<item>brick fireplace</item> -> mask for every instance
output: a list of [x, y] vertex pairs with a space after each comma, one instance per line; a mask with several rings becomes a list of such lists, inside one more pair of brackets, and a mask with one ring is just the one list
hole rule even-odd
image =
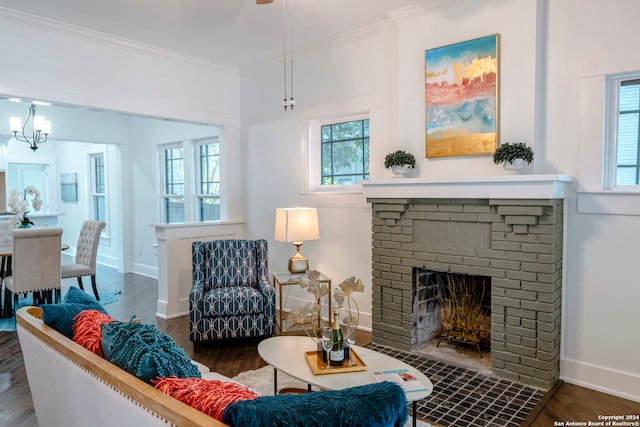
[[530, 176], [496, 177], [489, 180], [442, 182], [405, 179], [374, 181], [364, 185], [364, 192], [372, 206], [372, 273], [373, 277], [372, 325], [374, 342], [405, 350], [414, 350], [419, 343], [420, 328], [428, 321], [414, 306], [416, 271], [427, 270], [489, 277], [491, 281], [491, 367], [494, 375], [548, 390], [559, 380], [561, 326], [564, 199], [573, 179], [564, 176], [532, 175]]

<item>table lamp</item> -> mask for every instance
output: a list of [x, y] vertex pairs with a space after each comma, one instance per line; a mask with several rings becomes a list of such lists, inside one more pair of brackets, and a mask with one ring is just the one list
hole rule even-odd
[[308, 262], [307, 258], [300, 254], [300, 248], [305, 240], [319, 240], [319, 230], [317, 212], [317, 208], [294, 207], [296, 208], [280, 208], [276, 209], [275, 227], [274, 240], [284, 242], [292, 242], [296, 248], [296, 253], [288, 260], [288, 269], [291, 274], [301, 274], [306, 272], [309, 268]]

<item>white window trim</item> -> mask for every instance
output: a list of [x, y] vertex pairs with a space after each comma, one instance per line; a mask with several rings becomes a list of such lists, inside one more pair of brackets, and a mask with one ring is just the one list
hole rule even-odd
[[183, 147], [184, 161], [183, 169], [184, 177], [184, 216], [185, 222], [194, 222], [189, 219], [193, 217], [193, 212], [192, 203], [187, 203], [188, 195], [192, 193], [193, 182], [192, 173], [188, 173], [191, 169], [187, 170], [187, 165], [192, 164], [193, 155], [190, 140], [187, 140], [165, 144], [157, 145], [158, 153], [158, 160], [159, 166], [158, 170], [160, 171], [158, 183], [159, 188], [158, 195], [158, 217], [161, 223], [166, 223], [166, 217], [164, 207], [166, 199], [173, 196], [166, 193], [166, 166], [165, 151], [169, 149]]
[[[219, 136], [214, 136], [193, 140], [192, 145], [192, 149], [193, 153], [192, 157], [194, 162], [193, 165], [193, 193], [194, 197], [193, 204], [195, 221], [200, 222], [206, 222], [211, 220], [204, 220], [200, 218], [199, 201], [202, 198], [211, 197], [201, 194], [200, 189], [201, 170], [200, 147], [203, 145], [217, 143], [219, 152], [219, 162], [221, 163], [222, 156], [220, 140]], [[222, 207], [223, 203], [222, 196], [222, 188], [219, 195], [221, 208], [221, 220], [222, 218]], [[222, 187], [223, 179], [222, 172], [220, 169], [220, 184]]]
[[101, 239], [110, 240], [110, 212], [109, 207], [110, 203], [109, 198], [109, 190], [108, 185], [109, 181], [108, 170], [108, 155], [106, 150], [104, 151], [100, 151], [87, 153], [89, 164], [88, 171], [89, 169], [89, 201], [90, 199], [89, 207], [90, 213], [89, 217], [94, 219], [94, 213], [93, 200], [95, 184], [94, 177], [94, 158], [99, 155], [102, 155], [103, 161], [104, 182], [105, 190], [104, 194], [105, 206], [105, 220], [106, 225], [101, 232]]
[[300, 194], [304, 195], [325, 194], [362, 194], [362, 184], [324, 186], [320, 185], [321, 152], [320, 127], [325, 124], [343, 122], [353, 120], [369, 119], [369, 179], [374, 179], [382, 176], [381, 156], [382, 146], [382, 109], [379, 95], [373, 94], [353, 98], [319, 104], [302, 108], [300, 125], [301, 161]]
[[640, 216], [640, 186], [611, 187], [613, 171], [609, 172], [615, 161], [615, 143], [609, 143], [611, 137], [615, 138], [616, 129], [610, 129], [610, 123], [618, 123], [611, 120], [611, 114], [616, 114], [618, 109], [616, 105], [611, 106], [615, 101], [609, 90], [614, 78], [634, 75], [627, 72], [616, 74], [601, 74], [582, 77], [580, 84], [580, 129], [578, 159], [578, 212], [583, 213], [629, 215]]

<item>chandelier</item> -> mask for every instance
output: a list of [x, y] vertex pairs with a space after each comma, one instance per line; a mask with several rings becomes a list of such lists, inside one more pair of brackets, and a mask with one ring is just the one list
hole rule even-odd
[[[23, 126], [19, 117], [10, 117], [10, 130], [14, 133], [14, 137], [19, 141], [28, 143], [30, 147], [33, 151], [37, 150], [39, 144], [46, 142], [51, 131], [51, 123], [49, 120], [45, 120], [45, 117], [36, 115], [36, 105], [32, 103], [29, 109], [29, 114]], [[25, 131], [25, 130], [30, 120], [32, 120], [32, 136], [30, 140]], [[18, 135], [20, 131], [22, 135]]]

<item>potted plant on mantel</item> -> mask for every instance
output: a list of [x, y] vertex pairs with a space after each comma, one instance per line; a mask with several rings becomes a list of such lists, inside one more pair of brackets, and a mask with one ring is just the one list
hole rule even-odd
[[403, 150], [397, 150], [387, 154], [385, 158], [384, 165], [386, 169], [391, 169], [393, 173], [399, 176], [405, 176], [409, 174], [410, 170], [415, 168], [416, 164], [416, 159], [414, 155]]
[[523, 142], [519, 142], [511, 143], [507, 142], [500, 145], [496, 150], [493, 156], [493, 160], [495, 164], [502, 164], [505, 169], [509, 171], [515, 171], [523, 168], [525, 163], [530, 164], [533, 160], [534, 154], [533, 149]]

